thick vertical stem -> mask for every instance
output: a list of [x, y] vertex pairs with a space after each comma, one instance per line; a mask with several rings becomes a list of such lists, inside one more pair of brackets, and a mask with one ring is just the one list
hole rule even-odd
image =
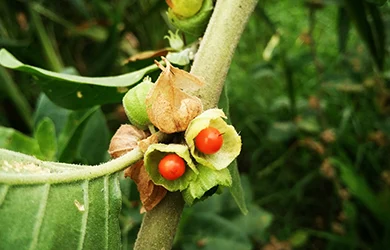
[[[197, 76], [205, 82], [205, 86], [196, 92], [191, 94], [198, 96], [202, 101], [205, 109], [213, 108], [217, 105], [234, 52], [242, 33], [251, 14], [258, 0], [218, 0], [201, 44], [192, 67], [191, 73]], [[142, 223], [135, 246], [134, 250], [152, 250], [171, 249], [177, 226], [179, 222], [184, 205], [184, 202], [180, 193], [171, 193], [166, 196], [162, 202], [151, 211], [146, 214]]]
[[192, 93], [200, 98], [204, 105], [205, 109], [216, 107], [225, 81], [226, 76], [230, 66], [233, 55], [239, 40], [249, 18], [258, 0], [219, 0], [216, 4], [215, 9], [210, 21], [190, 72], [197, 76], [205, 82], [205, 86], [195, 93]]

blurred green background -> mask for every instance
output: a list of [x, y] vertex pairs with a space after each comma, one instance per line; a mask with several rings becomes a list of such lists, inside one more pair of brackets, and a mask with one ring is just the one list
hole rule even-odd
[[[378, 0], [314, 0], [302, 1], [280, 0], [260, 0], [239, 44], [227, 78], [226, 89], [230, 102], [231, 121], [242, 136], [243, 149], [238, 161], [249, 209], [247, 217], [242, 215], [227, 192], [185, 209], [175, 243], [175, 249], [258, 249], [271, 250], [294, 249], [390, 249], [390, 90], [390, 63], [388, 59], [390, 47], [390, 2]], [[0, 2], [0, 48], [6, 48], [22, 62], [54, 71], [75, 73], [85, 76], [109, 76], [128, 72], [150, 65], [151, 59], [124, 64], [126, 59], [142, 51], [161, 49], [169, 45], [164, 36], [170, 28], [165, 19], [166, 2], [156, 0], [103, 0], [16, 1], [6, 0]], [[55, 121], [57, 135], [65, 128], [78, 127], [66, 139], [77, 137], [72, 155], [61, 155], [61, 161], [95, 164], [109, 159], [106, 151], [111, 137], [120, 124], [126, 123], [127, 119], [120, 104], [105, 105], [82, 124], [74, 125], [75, 117], [86, 115], [58, 107], [41, 94], [39, 87], [29, 75], [0, 68], [0, 138], [0, 146], [23, 152], [32, 152], [7, 143], [8, 136], [25, 140], [33, 134], [39, 121], [48, 115]], [[141, 222], [137, 190], [132, 181], [122, 180], [123, 192], [122, 231], [123, 249], [131, 249]], [[197, 38], [184, 36], [188, 43]]]

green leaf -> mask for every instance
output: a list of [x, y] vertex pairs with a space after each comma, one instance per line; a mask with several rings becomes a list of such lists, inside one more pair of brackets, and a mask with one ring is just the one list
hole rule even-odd
[[363, 0], [344, 0], [345, 7], [359, 34], [365, 43], [375, 63], [379, 70], [383, 70], [384, 65], [385, 37], [384, 26], [382, 18], [377, 6], [370, 3], [368, 3]]
[[366, 1], [377, 5], [381, 6], [385, 4], [387, 0], [364, 0]]
[[[230, 193], [234, 199], [234, 200], [241, 211], [245, 216], [248, 212], [248, 210], [246, 205], [244, 193], [243, 188], [241, 184], [241, 180], [237, 164], [237, 160], [234, 160], [228, 167], [230, 174], [232, 178], [232, 185], [229, 189]], [[227, 117], [227, 120], [229, 124], [231, 123], [230, 118], [230, 106], [228, 92], [228, 86], [229, 85], [225, 84], [223, 89], [223, 93], [219, 101], [219, 106], [224, 110]]]
[[295, 136], [298, 131], [297, 125], [295, 123], [291, 122], [273, 122], [272, 127], [268, 130], [267, 135], [267, 137], [270, 141], [275, 142], [282, 142], [288, 140], [294, 136]]
[[228, 169], [224, 169], [217, 171], [201, 165], [197, 165], [197, 169], [199, 170], [199, 174], [196, 177], [196, 179], [191, 181], [187, 189], [182, 192], [183, 197], [185, 201], [188, 205], [192, 205], [195, 199], [199, 199], [209, 190], [214, 187], [220, 185], [228, 187], [232, 186], [232, 179]]
[[237, 161], [236, 160], [232, 162], [228, 168], [232, 177], [232, 185], [229, 190], [235, 201], [238, 206], [243, 214], [245, 215], [249, 212], [246, 205], [244, 192], [241, 183], [240, 175], [238, 169], [237, 165]]
[[54, 160], [56, 159], [57, 147], [56, 135], [55, 130], [55, 126], [53, 122], [50, 118], [46, 117], [47, 118], [42, 119], [38, 125], [34, 135], [37, 141], [44, 160]]
[[156, 65], [152, 65], [140, 70], [118, 76], [102, 77], [85, 77], [73, 75], [57, 73], [36, 67], [24, 64], [16, 59], [16, 58], [5, 49], [0, 49], [0, 65], [9, 68], [25, 72], [34, 75], [37, 82], [48, 97], [57, 104], [63, 107], [71, 109], [78, 109], [91, 107], [97, 105], [120, 102], [127, 88], [139, 82], [145, 74], [158, 68]]
[[39, 144], [38, 143], [36, 139], [32, 138], [21, 133], [11, 128], [1, 127], [0, 125], [0, 148], [2, 148], [12, 150], [31, 155], [33, 155], [38, 158], [42, 158], [43, 156], [40, 150]]
[[332, 159], [332, 161], [336, 167], [338, 167], [340, 171], [340, 178], [344, 183], [347, 187], [349, 192], [358, 199], [369, 209], [379, 221], [384, 221], [389, 224], [390, 220], [390, 217], [386, 210], [382, 205], [380, 201], [366, 181], [365, 178], [357, 174], [353, 167], [336, 160], [337, 159]]
[[83, 131], [82, 136], [78, 144], [78, 152], [79, 156], [84, 164], [98, 164], [105, 161], [109, 159], [108, 149], [110, 140], [109, 137], [109, 131], [104, 114], [99, 108], [91, 116], [86, 123], [85, 127]]
[[291, 237], [290, 235], [289, 241], [294, 248], [297, 248], [302, 247], [307, 243], [309, 236], [309, 234], [304, 230], [299, 230], [295, 232], [294, 233]]
[[11, 151], [0, 149], [0, 223], [2, 227], [0, 237], [0, 249], [120, 249], [120, 232], [118, 219], [121, 206], [121, 196], [117, 172], [134, 163], [142, 157], [142, 151], [134, 150], [124, 156], [104, 164], [96, 166], [84, 166], [41, 161], [33, 157]]
[[185, 235], [193, 236], [192, 238], [196, 237], [197, 240], [204, 240], [205, 246], [209, 245], [208, 249], [236, 249], [234, 248], [210, 248], [216, 245], [212, 242], [216, 239], [226, 240], [232, 243], [240, 244], [246, 246], [246, 248], [240, 248], [243, 249], [251, 249], [251, 244], [249, 238], [246, 233], [244, 228], [242, 228], [235, 224], [230, 220], [221, 216], [211, 213], [194, 213], [191, 217], [191, 222], [188, 221], [188, 226], [185, 231]]
[[[84, 133], [93, 132], [86, 126], [90, 119], [96, 112], [100, 112], [99, 106], [88, 109], [74, 111], [65, 109], [51, 102], [45, 95], [41, 95], [38, 101], [36, 114], [35, 115], [35, 124], [37, 124], [46, 117], [50, 118], [54, 122], [59, 148], [58, 147], [57, 159], [62, 162], [73, 162], [79, 155], [80, 140], [82, 140]], [[99, 163], [95, 161], [88, 164]], [[85, 156], [81, 155], [81, 159]]]
[[348, 16], [344, 7], [339, 7], [341, 8], [338, 8], [337, 27], [338, 35], [338, 48], [340, 53], [344, 53], [346, 52], [348, 40], [350, 32], [350, 19]]

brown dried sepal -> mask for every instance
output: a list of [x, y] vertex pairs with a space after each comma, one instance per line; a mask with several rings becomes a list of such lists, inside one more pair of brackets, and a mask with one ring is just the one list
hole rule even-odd
[[166, 195], [167, 191], [164, 187], [155, 185], [150, 178], [145, 168], [143, 160], [142, 159], [124, 171], [125, 177], [129, 177], [136, 183], [140, 196], [141, 201], [145, 210], [148, 211], [152, 210]]
[[138, 145], [142, 152], [145, 153], [150, 145], [155, 144], [159, 142], [159, 137], [157, 133], [155, 133], [143, 140], [139, 141]]
[[117, 158], [134, 149], [134, 148], [138, 146], [138, 141], [139, 141], [146, 138], [149, 134], [149, 133], [141, 130], [136, 127], [131, 125], [125, 124], [126, 125], [121, 125], [121, 126], [116, 132], [112, 138], [109, 147], [108, 151], [112, 159], [113, 158]]
[[190, 121], [195, 117], [202, 112], [202, 101], [198, 98], [187, 94], [180, 89], [188, 89], [198, 88], [203, 84], [199, 79], [185, 71], [179, 69], [172, 66], [166, 58], [162, 58], [166, 64], [166, 68], [156, 61], [155, 62], [163, 72], [161, 73], [154, 86], [151, 90], [146, 98], [146, 105], [148, 116], [153, 125], [154, 125], [161, 131], [169, 134], [177, 132], [185, 131]]

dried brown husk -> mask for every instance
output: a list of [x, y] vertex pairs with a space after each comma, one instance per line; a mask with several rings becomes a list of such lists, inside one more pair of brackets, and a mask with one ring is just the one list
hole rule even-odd
[[149, 133], [145, 131], [141, 130], [136, 127], [132, 125], [124, 124], [126, 125], [121, 125], [112, 138], [109, 146], [109, 150], [108, 151], [112, 159], [113, 158], [117, 158], [132, 150], [136, 147], [138, 146], [138, 141], [139, 141], [148, 137]]
[[143, 160], [141, 160], [125, 170], [125, 177], [129, 177], [136, 183], [138, 191], [139, 191], [140, 195], [141, 202], [145, 211], [149, 211], [153, 209], [166, 195], [167, 191], [164, 187], [155, 185], [151, 179], [146, 171]]
[[162, 58], [166, 64], [166, 68], [156, 61], [155, 62], [163, 72], [161, 73], [154, 86], [151, 90], [146, 98], [146, 106], [148, 115], [151, 122], [161, 131], [169, 134], [177, 132], [185, 131], [192, 119], [202, 112], [203, 109], [201, 100], [199, 98], [186, 94], [182, 89], [189, 89], [198, 88], [204, 84], [199, 79], [187, 72], [179, 69], [172, 66], [167, 59]]

